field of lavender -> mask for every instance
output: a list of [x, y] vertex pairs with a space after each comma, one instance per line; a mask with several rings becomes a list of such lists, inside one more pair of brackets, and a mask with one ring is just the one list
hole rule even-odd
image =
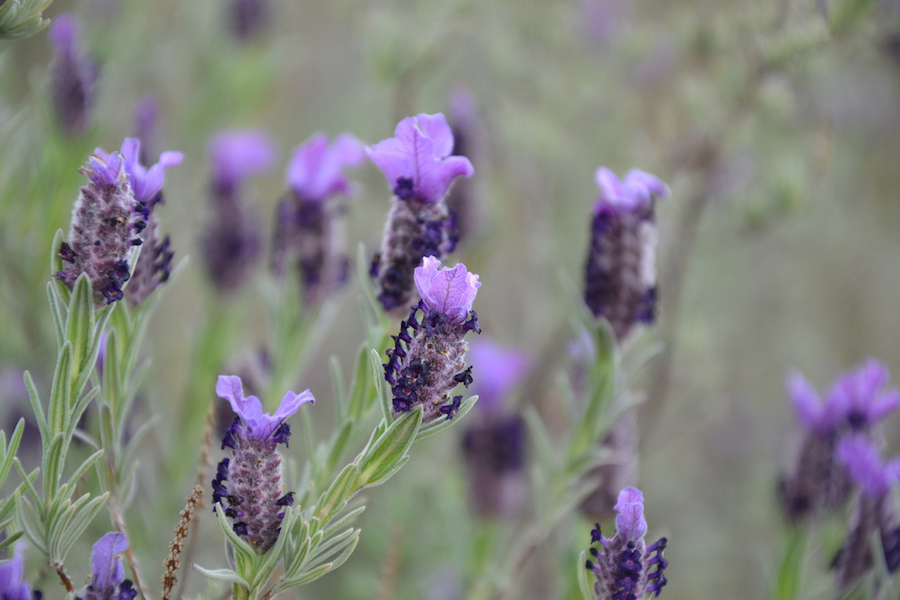
[[0, 0], [0, 600], [360, 598], [457, 600], [536, 599], [900, 599], [900, 385], [888, 375], [900, 373], [900, 3], [894, 0], [493, 0], [294, 0]]

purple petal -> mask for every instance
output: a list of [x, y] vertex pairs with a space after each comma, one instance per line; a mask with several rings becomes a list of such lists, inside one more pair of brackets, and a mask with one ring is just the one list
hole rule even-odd
[[652, 175], [637, 169], [630, 170], [624, 181], [620, 181], [616, 175], [609, 169], [601, 166], [596, 173], [595, 178], [600, 191], [598, 201], [595, 207], [595, 211], [599, 211], [608, 206], [618, 207], [627, 210], [631, 210], [646, 206], [652, 202], [654, 198], [664, 198], [670, 195], [668, 188], [659, 179]]
[[113, 588], [124, 580], [124, 570], [121, 560], [116, 556], [128, 549], [128, 542], [124, 533], [112, 532], [106, 534], [94, 544], [91, 556], [92, 584], [98, 589]]
[[439, 269], [440, 261], [432, 256], [424, 258], [422, 266], [415, 269], [414, 278], [421, 297], [432, 310], [445, 314], [451, 322], [460, 323], [466, 319], [472, 307], [477, 291], [481, 284], [478, 280], [478, 275], [468, 272], [465, 266], [461, 263], [452, 269], [445, 268]]
[[298, 395], [290, 391], [284, 396], [278, 409], [271, 417], [272, 421], [275, 423], [273, 430], [285, 420], [297, 412], [300, 407], [307, 402], [314, 404], [315, 400], [311, 392], [307, 389]]
[[77, 21], [72, 13], [67, 12], [59, 15], [54, 18], [49, 28], [48, 36], [51, 43], [58, 51], [64, 51], [70, 49], [75, 45], [78, 32]]
[[263, 130], [246, 130], [228, 131], [218, 135], [210, 142], [209, 150], [213, 166], [213, 178], [217, 185], [224, 189], [231, 189], [239, 184], [250, 175], [268, 170], [275, 161], [275, 148], [269, 137]]
[[342, 134], [329, 146], [326, 134], [318, 133], [296, 148], [289, 164], [286, 177], [288, 186], [298, 195], [306, 199], [321, 201], [334, 194], [349, 192], [351, 188], [342, 171], [344, 167], [357, 165], [363, 161], [363, 146], [357, 139], [348, 134]]
[[0, 598], [12, 600], [32, 600], [30, 587], [27, 583], [23, 581], [24, 575], [24, 562], [22, 555], [23, 543], [18, 543], [15, 548], [13, 557], [8, 561], [0, 563]]
[[626, 487], [619, 494], [617, 503], [614, 508], [617, 512], [616, 523], [617, 533], [621, 534], [628, 541], [637, 541], [643, 538], [647, 529], [647, 524], [643, 512], [643, 497], [640, 491], [632, 487]]
[[263, 413], [260, 400], [256, 396], [243, 397], [242, 386], [240, 378], [235, 376], [219, 376], [216, 388], [216, 392], [219, 397], [229, 400], [233, 409], [238, 415], [246, 427], [247, 435], [255, 439], [267, 439], [285, 419], [294, 414], [302, 404], [309, 402], [314, 403], [314, 399], [310, 391], [306, 390], [299, 395], [289, 392], [283, 397], [281, 405], [274, 415], [267, 413]]
[[478, 404], [482, 410], [497, 411], [505, 401], [511, 389], [525, 377], [531, 367], [531, 360], [523, 351], [504, 348], [482, 335], [471, 347], [470, 354], [475, 376], [475, 388], [479, 396]]
[[787, 391], [793, 403], [797, 414], [802, 424], [809, 430], [818, 431], [823, 424], [824, 414], [824, 409], [818, 394], [812, 385], [798, 372], [794, 372], [790, 376], [787, 383]]
[[449, 156], [453, 146], [453, 136], [444, 116], [440, 114], [434, 115], [422, 114], [402, 120], [395, 129], [395, 137], [384, 140], [366, 149], [368, 156], [384, 173], [391, 189], [395, 188], [400, 177], [413, 180], [413, 193], [418, 199], [437, 203], [443, 198], [453, 180], [460, 175], [471, 176], [474, 170], [469, 160], [461, 156]]
[[842, 439], [836, 450], [836, 456], [839, 463], [846, 467], [848, 474], [853, 482], [857, 484], [864, 493], [871, 498], [876, 500], [884, 496], [888, 491], [891, 481], [895, 476], [893, 465], [889, 466], [882, 465], [878, 451], [862, 434]]
[[879, 396], [871, 405], [868, 412], [869, 421], [874, 423], [900, 408], [900, 391], [890, 391]]
[[101, 148], [96, 148], [93, 154], [89, 157], [87, 168], [82, 172], [98, 186], [115, 186], [123, 179], [125, 174], [123, 157], [118, 152], [106, 153]]

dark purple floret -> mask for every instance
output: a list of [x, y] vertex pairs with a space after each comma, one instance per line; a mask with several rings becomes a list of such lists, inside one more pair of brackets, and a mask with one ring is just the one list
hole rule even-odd
[[405, 177], [401, 177], [397, 179], [393, 192], [395, 196], [402, 200], [407, 201], [414, 197], [413, 180], [412, 178]]
[[276, 443], [283, 443], [287, 447], [289, 447], [289, 441], [291, 433], [290, 426], [286, 423], [281, 423], [272, 435], [272, 440]]
[[481, 418], [470, 424], [463, 437], [462, 447], [470, 481], [470, 498], [475, 511], [481, 515], [512, 517], [519, 514], [524, 505], [526, 484], [525, 474], [527, 435], [524, 419], [518, 414], [505, 415], [494, 412], [487, 413], [476, 406], [475, 410], [481, 412]]
[[454, 380], [458, 383], [462, 383], [466, 388], [473, 383], [473, 378], [471, 374], [472, 366], [469, 366], [462, 372], [454, 376]]
[[280, 506], [288, 506], [293, 505], [294, 501], [294, 492], [289, 492], [276, 502]]

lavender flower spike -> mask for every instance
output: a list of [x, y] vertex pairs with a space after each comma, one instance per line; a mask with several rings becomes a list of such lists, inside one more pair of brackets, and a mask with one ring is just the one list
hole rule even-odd
[[63, 13], [54, 18], [49, 30], [49, 40], [53, 49], [53, 59], [49, 67], [53, 102], [60, 125], [67, 135], [73, 136], [83, 133], [89, 125], [95, 93], [94, 89], [99, 70], [97, 64], [83, 53], [79, 40], [78, 25], [73, 14]]
[[254, 396], [244, 397], [240, 378], [232, 376], [220, 376], [216, 388], [217, 395], [229, 402], [238, 416], [223, 438], [222, 448], [231, 448], [233, 457], [223, 459], [218, 465], [216, 478], [212, 481], [213, 503], [224, 507], [226, 517], [232, 518], [234, 531], [248, 540], [261, 553], [268, 551], [276, 542], [284, 514], [284, 507], [293, 503], [293, 491], [282, 495], [281, 478], [281, 459], [276, 450], [277, 443], [289, 444], [290, 428], [284, 421], [307, 402], [314, 403], [313, 395], [307, 390], [298, 395], [290, 391], [285, 395], [279, 408], [274, 414], [263, 413], [259, 399]]
[[22, 552], [23, 544], [20, 543], [16, 545], [13, 558], [0, 564], [0, 597], [4, 600], [32, 600], [32, 591], [28, 583], [24, 581], [24, 562], [22, 556]]
[[650, 323], [654, 321], [657, 296], [655, 269], [655, 250], [656, 230], [654, 220], [654, 200], [669, 196], [669, 190], [659, 179], [640, 170], [631, 170], [623, 182], [609, 169], [602, 167], [597, 171], [596, 178], [600, 193], [594, 209], [591, 243], [585, 266], [585, 301], [594, 316], [608, 318], [619, 340], [623, 340], [638, 322]]
[[643, 512], [643, 497], [640, 491], [632, 487], [627, 487], [621, 491], [615, 508], [618, 512], [615, 535], [611, 538], [603, 537], [598, 524], [592, 532], [590, 552], [594, 559], [586, 561], [586, 568], [595, 574], [596, 580], [594, 587], [596, 600], [639, 600], [650, 594], [658, 596], [667, 581], [662, 571], [669, 565], [662, 555], [668, 540], [663, 538], [646, 547], [644, 538], [648, 527]]
[[123, 565], [121, 559], [117, 556], [128, 549], [128, 542], [124, 534], [116, 532], [109, 532], [94, 544], [91, 556], [91, 577], [90, 582], [76, 598], [76, 600], [133, 600], [137, 595], [137, 591], [133, 586], [133, 582], [125, 578]]
[[276, 275], [281, 275], [288, 260], [296, 263], [302, 279], [306, 303], [321, 302], [345, 282], [349, 261], [344, 253], [343, 205], [328, 200], [337, 195], [349, 194], [353, 188], [343, 172], [344, 168], [360, 164], [364, 158], [362, 143], [349, 134], [341, 134], [329, 145], [326, 134], [318, 133], [296, 148], [287, 170], [288, 195], [277, 204], [272, 268]]
[[120, 300], [124, 297], [123, 286], [131, 277], [128, 264], [135, 246], [144, 243], [141, 234], [147, 226], [148, 211], [145, 203], [136, 202], [125, 167], [125, 159], [118, 153], [107, 154], [98, 149], [81, 171], [90, 182], [83, 187], [74, 207], [68, 242], [63, 242], [58, 252], [63, 268], [54, 275], [72, 290], [79, 275], [86, 273], [89, 277], [98, 307]]
[[254, 218], [246, 202], [241, 188], [245, 179], [252, 175], [270, 169], [275, 159], [275, 148], [266, 133], [258, 130], [227, 131], [215, 137], [209, 145], [209, 151], [213, 167], [213, 178], [210, 197], [214, 216], [202, 239], [203, 254], [208, 272], [217, 288], [223, 292], [231, 292], [239, 288], [247, 278], [260, 253], [261, 248], [258, 221]]
[[415, 269], [415, 280], [423, 300], [412, 309], [407, 320], [401, 322], [399, 335], [393, 337], [395, 346], [387, 351], [388, 361], [385, 365], [385, 379], [392, 387], [394, 412], [408, 412], [418, 403], [424, 407], [423, 423], [444, 417], [450, 419], [456, 416], [462, 399], [461, 395], [451, 397], [451, 392], [461, 382], [467, 387], [472, 382], [471, 368], [465, 368], [465, 355], [468, 349], [464, 336], [470, 329], [480, 333], [476, 312], [471, 309], [480, 283], [477, 275], [468, 272], [462, 263], [451, 269], [438, 269], [440, 262], [433, 257], [425, 257], [422, 266]]
[[421, 114], [402, 120], [395, 130], [395, 136], [366, 149], [371, 160], [383, 171], [394, 194], [380, 253], [373, 261], [372, 275], [379, 278], [378, 298], [385, 310], [394, 314], [402, 314], [414, 299], [413, 272], [425, 256], [440, 258], [453, 250], [457, 239], [454, 216], [445, 203], [445, 197], [450, 184], [459, 175], [471, 176], [474, 170], [468, 159], [461, 156], [450, 156], [453, 146], [453, 135], [443, 115]]

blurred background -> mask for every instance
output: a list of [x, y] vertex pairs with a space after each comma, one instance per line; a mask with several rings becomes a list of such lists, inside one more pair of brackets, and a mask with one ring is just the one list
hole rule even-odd
[[[795, 457], [798, 427], [783, 388], [788, 371], [797, 368], [820, 390], [870, 355], [900, 373], [900, 4], [894, 1], [506, 0], [260, 1], [259, 20], [230, 0], [54, 0], [45, 17], [73, 11], [79, 21], [81, 48], [99, 66], [87, 127], [67, 134], [53, 109], [48, 32], [0, 45], [0, 394], [7, 429], [28, 407], [20, 374], [27, 368], [46, 392], [57, 350], [45, 292], [53, 233], [68, 230], [70, 210], [83, 180], [77, 171], [96, 145], [110, 152], [140, 130], [135, 112], [147, 101], [157, 108], [149, 148], [152, 163], [163, 150], [181, 150], [186, 159], [166, 174], [166, 204], [156, 212], [183, 267], [162, 294], [144, 348], [150, 370], [141, 389], [140, 418], [156, 417], [160, 425], [148, 440], [129, 516], [139, 561], [151, 586], [196, 469], [203, 419], [215, 385], [196, 350], [223, 324], [219, 358], [234, 371], [246, 367], [267, 345], [266, 306], [275, 288], [268, 266], [275, 203], [285, 194], [284, 167], [293, 148], [316, 132], [351, 132], [369, 145], [390, 136], [401, 117], [442, 111], [463, 132], [475, 173], [468, 188], [471, 227], [448, 262], [463, 261], [483, 282], [475, 307], [485, 334], [547, 366], [518, 391], [516, 402], [537, 405], [553, 431], [555, 354], [570, 333], [571, 305], [564, 281], [580, 287], [600, 164], [622, 175], [636, 166], [669, 184], [673, 196], [658, 205], [660, 319], [635, 345], [665, 344], [634, 386], [642, 398], [639, 476], [651, 537], [669, 536], [666, 599], [767, 597], [787, 532], [774, 495], [778, 475]], [[296, 598], [465, 598], [478, 563], [470, 541], [478, 530], [496, 531], [502, 546], [529, 517], [503, 524], [479, 521], [467, 506], [461, 428], [415, 446], [411, 462], [390, 484], [369, 492], [360, 545], [343, 569], [298, 592]], [[224, 129], [265, 129], [278, 149], [277, 165], [245, 186], [265, 248], [244, 286], [228, 295], [216, 291], [205, 270], [200, 241], [214, 226], [207, 142]], [[331, 430], [329, 356], [336, 356], [348, 374], [364, 335], [354, 259], [348, 288], [333, 299], [320, 341], [291, 385], [314, 392], [313, 428], [324, 439]], [[590, 523], [573, 515], [537, 551], [510, 598], [576, 598], [576, 554], [588, 546]], [[379, 244], [391, 193], [381, 173], [369, 163], [352, 174], [360, 189], [346, 207], [350, 256], [361, 242], [370, 257]], [[208, 567], [225, 566], [215, 522], [205, 518], [193, 561]], [[887, 420], [889, 447], [900, 452], [900, 424]], [[186, 588], [191, 595], [212, 594], [195, 571]], [[177, 438], [192, 454], [165, 454]], [[292, 449], [303, 456], [299, 428]], [[298, 457], [287, 475], [297, 481]]]

